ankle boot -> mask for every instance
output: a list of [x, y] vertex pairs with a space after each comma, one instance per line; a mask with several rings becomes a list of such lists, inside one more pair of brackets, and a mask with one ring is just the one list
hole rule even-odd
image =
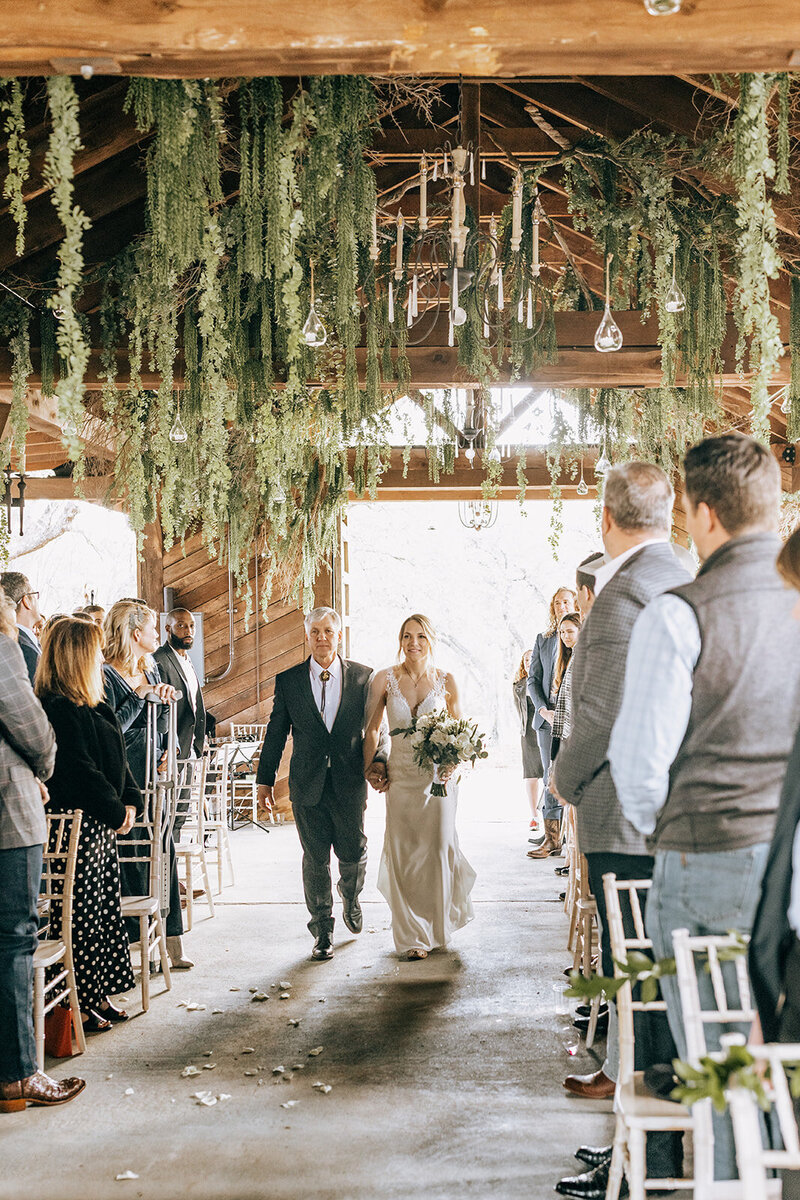
[[528, 857], [535, 859], [543, 859], [557, 853], [560, 847], [560, 821], [556, 819], [544, 819], [544, 826], [545, 835], [543, 844], [538, 848], [528, 852]]
[[184, 957], [182, 943], [182, 938], [179, 934], [178, 936], [167, 936], [166, 941], [167, 951], [172, 969], [183, 970], [187, 970], [193, 967], [194, 963]]

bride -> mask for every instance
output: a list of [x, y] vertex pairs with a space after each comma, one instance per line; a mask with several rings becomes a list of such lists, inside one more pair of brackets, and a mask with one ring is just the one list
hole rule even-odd
[[[455, 825], [458, 786], [449, 781], [445, 798], [431, 797], [432, 770], [423, 770], [415, 763], [410, 739], [399, 735], [392, 737], [388, 765], [386, 832], [377, 886], [390, 905], [395, 949], [410, 960], [425, 959], [430, 950], [448, 945], [451, 934], [474, 918], [470, 895], [476, 874], [459, 849]], [[451, 715], [460, 716], [457, 688], [453, 676], [435, 668], [433, 657], [437, 635], [427, 617], [415, 613], [404, 621], [400, 631], [398, 665], [376, 672], [371, 685], [364, 749], [365, 768], [374, 761], [384, 710], [391, 730], [410, 726], [412, 717], [446, 709]], [[444, 769], [441, 776], [444, 783], [452, 776], [452, 769]]]

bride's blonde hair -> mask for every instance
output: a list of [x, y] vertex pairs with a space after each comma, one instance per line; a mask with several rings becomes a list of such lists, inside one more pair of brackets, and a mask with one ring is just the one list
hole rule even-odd
[[403, 651], [403, 636], [407, 626], [411, 621], [415, 621], [420, 625], [429, 645], [430, 660], [433, 664], [437, 639], [437, 634], [429, 618], [422, 614], [416, 613], [406, 618], [403, 622], [400, 628], [398, 642], [398, 652], [397, 661], [401, 662]]

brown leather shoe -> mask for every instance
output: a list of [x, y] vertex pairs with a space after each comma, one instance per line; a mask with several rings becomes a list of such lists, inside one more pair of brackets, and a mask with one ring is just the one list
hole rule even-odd
[[42, 1072], [37, 1072], [23, 1080], [7, 1083], [0, 1083], [0, 1112], [11, 1112], [23, 1110], [29, 1104], [44, 1106], [51, 1106], [65, 1103], [73, 1099], [85, 1089], [85, 1080], [73, 1076], [59, 1082]]
[[583, 1098], [594, 1099], [607, 1099], [613, 1097], [616, 1087], [615, 1082], [607, 1077], [601, 1068], [595, 1073], [587, 1075], [570, 1075], [563, 1082], [563, 1087], [571, 1093]]

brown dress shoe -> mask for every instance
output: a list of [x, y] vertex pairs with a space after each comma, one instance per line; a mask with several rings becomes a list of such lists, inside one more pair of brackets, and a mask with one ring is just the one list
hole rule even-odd
[[85, 1080], [73, 1076], [59, 1082], [42, 1072], [37, 1072], [23, 1080], [7, 1083], [0, 1083], [0, 1112], [11, 1112], [23, 1110], [27, 1104], [50, 1106], [65, 1103], [73, 1099], [85, 1089]]
[[616, 1087], [615, 1082], [607, 1077], [602, 1069], [592, 1074], [586, 1075], [570, 1075], [563, 1082], [564, 1088], [573, 1094], [587, 1099], [607, 1099], [613, 1097]]

